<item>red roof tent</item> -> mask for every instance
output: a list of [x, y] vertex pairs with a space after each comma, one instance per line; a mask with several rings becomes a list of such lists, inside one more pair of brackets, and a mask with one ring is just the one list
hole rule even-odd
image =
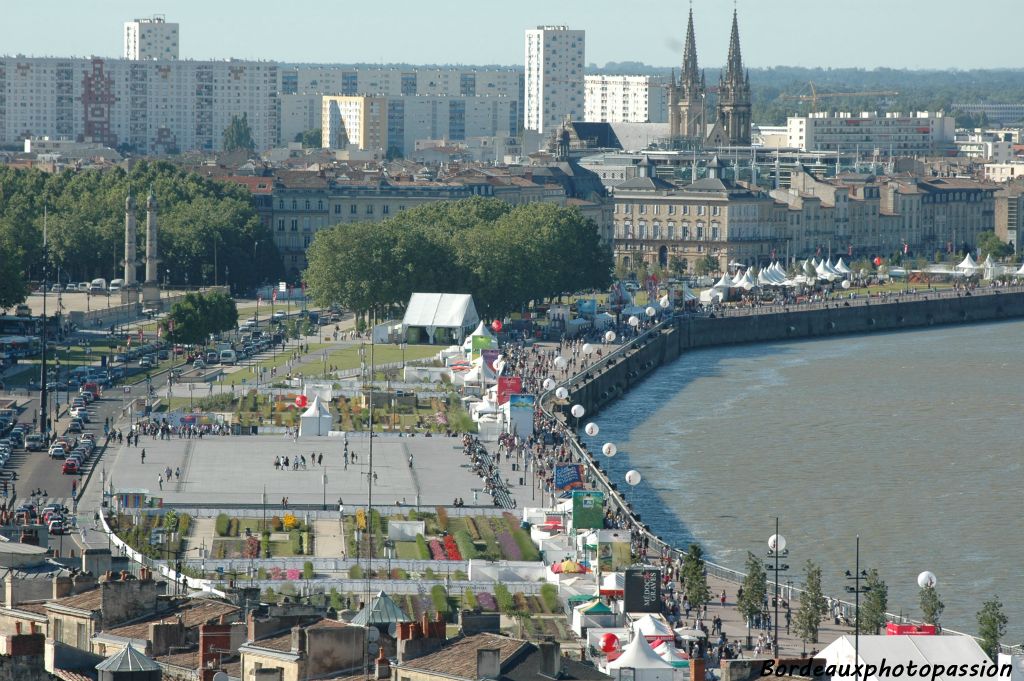
[[886, 636], [907, 635], [937, 635], [936, 625], [927, 624], [918, 625], [908, 624], [898, 624], [890, 621], [886, 626]]

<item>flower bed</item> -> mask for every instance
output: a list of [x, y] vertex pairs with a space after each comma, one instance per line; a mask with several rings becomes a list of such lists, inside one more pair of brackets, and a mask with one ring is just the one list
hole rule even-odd
[[431, 539], [429, 542], [429, 547], [431, 554], [432, 560], [446, 560], [447, 558], [441, 543], [438, 539]]
[[503, 530], [497, 537], [498, 543], [502, 552], [506, 559], [511, 560], [518, 561], [522, 560], [522, 554], [518, 545], [511, 533], [507, 530]]
[[463, 560], [459, 550], [459, 549], [453, 536], [447, 534], [444, 538], [444, 548], [447, 554], [449, 560]]
[[490, 592], [480, 592], [476, 597], [477, 602], [482, 609], [486, 611], [494, 612], [498, 611], [498, 606], [495, 598]]

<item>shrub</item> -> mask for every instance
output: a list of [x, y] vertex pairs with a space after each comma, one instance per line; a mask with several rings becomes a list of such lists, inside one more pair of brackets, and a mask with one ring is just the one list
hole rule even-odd
[[350, 567], [348, 571], [348, 575], [350, 579], [362, 579], [364, 575], [364, 572], [361, 566], [358, 565]]
[[384, 536], [384, 528], [381, 516], [379, 512], [375, 510], [371, 510], [370, 515], [370, 524], [374, 533], [378, 536]]
[[495, 585], [494, 594], [498, 610], [502, 613], [508, 615], [513, 615], [516, 611], [515, 602], [512, 595], [504, 584], [499, 583]]
[[216, 517], [215, 525], [215, 529], [217, 536], [222, 537], [228, 536], [228, 532], [230, 519], [226, 514], [222, 513]]
[[523, 560], [530, 561], [540, 561], [540, 556], [539, 551], [533, 543], [528, 534], [523, 529], [517, 529], [512, 534], [515, 541], [518, 546]]
[[177, 513], [173, 510], [168, 510], [164, 516], [163, 521], [163, 526], [168, 533], [177, 531], [178, 527], [178, 518]]
[[259, 567], [257, 570], [257, 579], [262, 580], [267, 580], [267, 573], [265, 567]]
[[270, 555], [270, 531], [264, 531], [261, 536], [261, 549], [264, 557], [269, 559]]
[[438, 524], [442, 530], [447, 531], [448, 529], [448, 516], [447, 509], [442, 506], [436, 507]]
[[447, 593], [443, 585], [438, 584], [433, 586], [431, 589], [431, 597], [435, 611], [447, 619], [450, 610]]
[[438, 539], [431, 539], [428, 543], [431, 554], [431, 558], [434, 560], [446, 560], [446, 555], [441, 543]]
[[480, 531], [475, 520], [471, 517], [466, 517], [466, 522], [467, 530], [470, 535], [474, 541], [480, 541], [482, 537], [481, 536]]
[[420, 557], [423, 560], [428, 560], [431, 558], [431, 554], [425, 539], [422, 534], [416, 534], [416, 542]]
[[408, 512], [407, 519], [410, 521], [415, 521], [419, 520], [418, 514], [416, 510], [414, 509], [413, 509]]
[[314, 579], [315, 575], [313, 563], [309, 561], [305, 561], [303, 565], [303, 578], [307, 580]]
[[427, 580], [433, 580], [437, 578], [432, 568], [428, 568], [424, 572], [423, 577]]
[[272, 587], [268, 587], [264, 593], [264, 596], [269, 603], [276, 603], [277, 601], [276, 593]]
[[291, 550], [294, 555], [303, 555], [303, 545], [302, 536], [300, 532], [296, 530], [292, 530], [289, 534], [289, 541]]
[[283, 523], [282, 519], [278, 516], [274, 515], [271, 519], [270, 523], [272, 531], [279, 532], [283, 530]]
[[405, 580], [409, 579], [408, 573], [404, 570], [400, 568], [394, 568], [391, 572], [391, 578], [397, 580]]
[[478, 605], [478, 603], [474, 593], [471, 588], [466, 588], [463, 593], [463, 601], [464, 605], [467, 609], [474, 610]]
[[519, 561], [523, 559], [523, 555], [518, 543], [511, 533], [507, 530], [503, 530], [497, 537], [498, 544], [504, 557], [509, 560]]
[[558, 608], [558, 588], [553, 584], [548, 583], [543, 585], [541, 588], [541, 597], [547, 611], [553, 613], [557, 612]]
[[459, 570], [457, 570], [452, 573], [452, 579], [456, 581], [468, 581], [468, 577], [466, 573]]
[[341, 596], [335, 587], [331, 587], [329, 594], [329, 601], [330, 607], [334, 609], [336, 612], [342, 610], [344, 604]]
[[239, 528], [240, 526], [238, 518], [231, 518], [229, 522], [229, 526], [228, 531], [229, 536], [236, 537], [239, 535]]
[[467, 560], [479, 558], [479, 553], [476, 548], [469, 533], [465, 529], [455, 532], [454, 539], [463, 560]]
[[356, 528], [365, 531], [367, 528], [367, 523], [366, 514], [363, 508], [358, 508], [355, 515], [356, 521]]
[[289, 531], [298, 528], [299, 522], [295, 516], [291, 513], [286, 513], [283, 519], [282, 526], [284, 530]]
[[179, 535], [183, 537], [187, 535], [191, 527], [192, 519], [190, 515], [186, 514], [178, 514], [178, 529]]

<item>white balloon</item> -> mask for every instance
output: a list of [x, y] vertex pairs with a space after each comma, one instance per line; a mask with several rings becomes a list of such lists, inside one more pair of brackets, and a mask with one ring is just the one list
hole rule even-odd
[[544, 379], [543, 384], [543, 388], [548, 391], [552, 390], [556, 384], [553, 378], [547, 377], [549, 378]]
[[614, 331], [610, 330], [608, 330], [605, 334], [604, 338], [608, 342], [612, 342], [616, 339], [616, 335]]
[[668, 296], [666, 295], [659, 299], [659, 305], [663, 308], [668, 308], [670, 304], [670, 301]]
[[554, 364], [557, 368], [562, 369], [566, 368], [568, 363], [565, 357], [561, 356], [557, 356], [554, 360]]
[[653, 306], [649, 306], [645, 309], [645, 314], [646, 312], [647, 316], [651, 317], [655, 316], [657, 312], [655, 308]]
[[568, 390], [564, 386], [557, 388], [555, 394], [558, 399], [566, 399], [568, 396]]
[[602, 448], [602, 452], [605, 456], [610, 457], [614, 457], [617, 452], [617, 448], [615, 444], [610, 442], [606, 442]]
[[571, 411], [572, 416], [578, 419], [582, 417], [585, 413], [585, 408], [581, 405], [577, 404], [572, 406]]
[[642, 477], [640, 473], [634, 469], [630, 469], [625, 475], [625, 479], [628, 484], [632, 486], [639, 484], [642, 479]]
[[849, 280], [846, 280], [842, 281], [841, 286], [844, 289], [849, 289], [851, 285]]
[[917, 580], [919, 587], [923, 588], [930, 587], [935, 587], [937, 583], [937, 579], [934, 573], [927, 571], [923, 571], [918, 576]]
[[639, 325], [639, 318], [634, 315], [635, 316], [631, 316], [628, 320], [629, 325], [635, 327]]
[[584, 429], [587, 435], [592, 436], [596, 436], [599, 432], [599, 426], [595, 423], [591, 422], [586, 425]]
[[769, 550], [776, 551], [780, 553], [786, 550], [787, 543], [785, 537], [781, 535], [777, 535], [773, 534], [768, 541]]
[[582, 346], [582, 350], [584, 354], [588, 355], [592, 354], [594, 350], [594, 346], [588, 343]]

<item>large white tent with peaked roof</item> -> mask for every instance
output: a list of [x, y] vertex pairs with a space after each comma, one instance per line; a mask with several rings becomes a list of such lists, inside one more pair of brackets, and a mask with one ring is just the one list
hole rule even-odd
[[333, 419], [329, 407], [321, 401], [318, 394], [313, 399], [306, 411], [301, 414], [300, 418], [299, 433], [301, 437], [310, 436], [327, 436], [331, 430]]
[[472, 297], [468, 294], [444, 293], [412, 293], [402, 323], [403, 337], [409, 338], [410, 328], [415, 333], [425, 334], [429, 344], [439, 343], [448, 344], [448, 340], [460, 343], [466, 336], [480, 321]]
[[663, 659], [656, 653], [643, 635], [634, 635], [632, 640], [625, 646], [623, 652], [615, 659], [606, 664], [607, 672], [615, 679], [624, 678], [621, 671], [628, 670], [632, 673], [627, 677], [638, 681], [669, 681], [673, 679], [674, 669], [672, 665]]

